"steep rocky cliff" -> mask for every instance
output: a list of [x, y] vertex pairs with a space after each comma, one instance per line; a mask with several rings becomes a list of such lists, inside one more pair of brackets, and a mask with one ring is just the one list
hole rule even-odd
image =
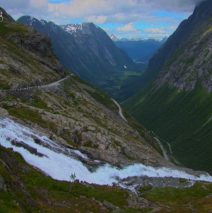
[[164, 143], [168, 142], [171, 146], [174, 156], [182, 163], [197, 169], [206, 169], [212, 173], [212, 157], [211, 159], [212, 148], [211, 144], [212, 138], [212, 125], [211, 121], [212, 97], [212, 26], [212, 2], [209, 0], [203, 2], [197, 6], [193, 14], [186, 20], [182, 22], [174, 34], [169, 38], [165, 44], [151, 60], [148, 69], [141, 82], [142, 91], [126, 104], [136, 118], [150, 129], [154, 131], [160, 136]]
[[3, 89], [16, 88], [22, 85], [32, 85], [39, 84], [39, 82], [50, 82], [59, 79], [64, 76], [64, 72], [61, 65], [57, 60], [52, 52], [51, 45], [48, 39], [41, 35], [13, 21], [13, 19], [4, 12], [4, 22], [0, 24], [0, 52], [1, 56], [0, 61], [0, 68], [1, 84], [0, 88]]

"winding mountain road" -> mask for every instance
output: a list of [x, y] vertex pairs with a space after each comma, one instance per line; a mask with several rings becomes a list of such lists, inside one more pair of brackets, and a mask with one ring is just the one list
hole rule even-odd
[[119, 110], [119, 114], [122, 119], [126, 122], [128, 122], [126, 118], [123, 113], [123, 111], [120, 105], [116, 100], [112, 99], [112, 100], [116, 106], [117, 106]]
[[166, 150], [159, 139], [156, 137], [153, 138], [157, 141], [157, 142], [162, 152], [164, 158], [168, 161], [170, 161], [170, 159], [168, 155]]
[[[16, 92], [27, 91], [37, 89], [35, 90], [44, 89], [49, 89], [57, 87], [63, 82], [69, 78], [70, 78], [70, 76], [66, 76], [65, 78], [59, 80], [48, 84], [33, 86], [31, 86], [19, 88], [14, 89], [0, 90], [0, 92], [6, 93], [9, 92]], [[112, 99], [112, 100], [114, 103], [118, 108], [120, 117], [126, 122], [128, 122], [126, 118], [123, 113], [123, 111], [120, 105], [116, 100]]]
[[0, 90], [0, 92], [14, 92], [25, 91], [37, 89], [49, 89], [57, 87], [63, 82], [69, 78], [70, 78], [70, 76], [66, 76], [66, 77], [57, 81], [47, 84], [35, 86], [32, 86], [20, 88], [14, 89]]

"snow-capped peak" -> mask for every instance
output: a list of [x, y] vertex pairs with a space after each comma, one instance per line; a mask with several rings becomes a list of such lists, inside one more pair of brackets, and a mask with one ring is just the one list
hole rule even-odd
[[37, 19], [31, 16], [29, 16], [29, 21], [30, 19], [29, 25], [32, 26], [35, 22], [39, 21]]
[[67, 32], [71, 34], [73, 34], [77, 32], [82, 30], [82, 24], [69, 24], [64, 26], [63, 25], [63, 29]]
[[41, 19], [40, 21], [42, 25], [46, 25], [48, 22], [45, 20]]
[[110, 37], [113, 41], [118, 41], [119, 39], [113, 34], [111, 34]]

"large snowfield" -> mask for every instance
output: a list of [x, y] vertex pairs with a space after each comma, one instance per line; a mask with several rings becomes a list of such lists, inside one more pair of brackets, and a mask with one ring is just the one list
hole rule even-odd
[[12, 148], [16, 152], [21, 154], [27, 163], [37, 168], [54, 179], [64, 181], [72, 181], [76, 178], [80, 181], [102, 185], [112, 185], [113, 183], [117, 183], [122, 179], [129, 177], [139, 176], [158, 177], [166, 177], [183, 178], [195, 181], [205, 181], [212, 182], [212, 176], [203, 174], [197, 177], [198, 176], [191, 175], [183, 171], [176, 170], [169, 168], [155, 168], [150, 166], [146, 166], [142, 164], [136, 164], [120, 169], [114, 167], [108, 164], [99, 165], [97, 168], [88, 169], [87, 165], [81, 162], [80, 158], [86, 161], [89, 157], [77, 150], [73, 150], [55, 142], [38, 132], [22, 125], [8, 118], [2, 118], [0, 121], [0, 145], [7, 148]]

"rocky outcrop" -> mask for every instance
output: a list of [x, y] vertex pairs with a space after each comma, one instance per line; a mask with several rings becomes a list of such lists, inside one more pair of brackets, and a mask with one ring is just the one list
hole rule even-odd
[[196, 87], [197, 83], [200, 84], [208, 90], [208, 92], [212, 92], [212, 74], [211, 70], [212, 64], [212, 26], [211, 22], [212, 12], [212, 2], [208, 0], [197, 6], [194, 12], [187, 20], [183, 21], [173, 35], [169, 38], [165, 44], [151, 60], [149, 65], [148, 70], [146, 75], [158, 76], [158, 83], [160, 86], [166, 84], [179, 89], [191, 91]]
[[0, 117], [3, 117], [8, 115], [8, 114], [7, 110], [4, 109], [0, 107]]
[[56, 58], [54, 54], [53, 53], [51, 45], [50, 40], [43, 36], [34, 32], [31, 33], [26, 35], [24, 35], [16, 33], [8, 36], [7, 39], [12, 42], [19, 46], [19, 47], [23, 48], [33, 55], [37, 56], [38, 60], [39, 60], [44, 64], [50, 67], [56, 71], [59, 72], [63, 72], [63, 68], [62, 66]]
[[[22, 87], [26, 87], [30, 85], [39, 85], [43, 83], [51, 82], [61, 78], [64, 76], [64, 70], [61, 65], [56, 58], [52, 51], [51, 45], [49, 40], [45, 37], [41, 35], [22, 25], [18, 24], [14, 22], [4, 22], [0, 24], [5, 30], [0, 36], [0, 52], [1, 56], [0, 65], [0, 74], [1, 78], [0, 83], [0, 90], [5, 89]], [[12, 48], [14, 51], [10, 52]]]
[[0, 11], [4, 12], [3, 13], [3, 16], [4, 22], [9, 23], [15, 22], [15, 21], [5, 10], [1, 7], [0, 6]]

